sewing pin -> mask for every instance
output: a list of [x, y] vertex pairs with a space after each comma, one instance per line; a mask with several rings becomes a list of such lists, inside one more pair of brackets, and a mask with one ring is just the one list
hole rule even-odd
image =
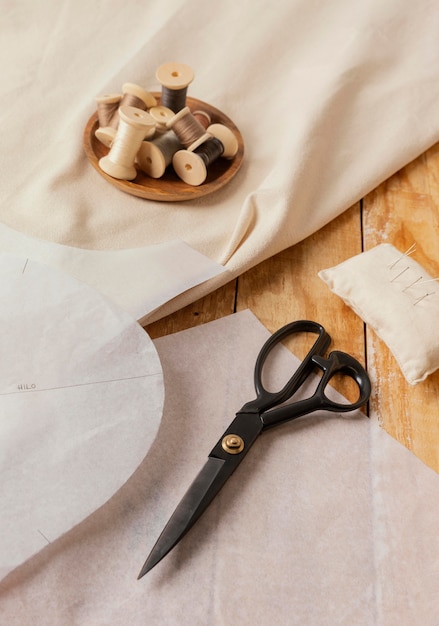
[[431, 295], [434, 295], [434, 292], [430, 292], [432, 293], [427, 293], [420, 297], [414, 302], [413, 301], [413, 305], [415, 305], [417, 304], [427, 297]]
[[439, 281], [439, 278], [436, 278], [427, 280], [421, 282], [420, 284], [427, 284], [427, 283]]
[[409, 266], [407, 266], [407, 267], [397, 274], [390, 282], [393, 282], [409, 269]]
[[407, 251], [402, 254], [399, 258], [390, 265], [389, 264], [389, 269], [391, 269], [405, 256], [409, 256], [415, 252], [416, 250], [416, 243], [413, 243], [408, 249]]
[[405, 287], [402, 291], [403, 292], [404, 292], [409, 289], [420, 281], [422, 281], [423, 276], [421, 276], [414, 281]]

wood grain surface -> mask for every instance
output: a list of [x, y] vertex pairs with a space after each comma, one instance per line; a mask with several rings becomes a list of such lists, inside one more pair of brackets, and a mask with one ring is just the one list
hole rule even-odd
[[[192, 305], [146, 327], [152, 338], [198, 325], [248, 307], [272, 333], [287, 322], [297, 319], [313, 319], [323, 324], [333, 339], [332, 348], [347, 351], [366, 364], [373, 383], [369, 412], [388, 433], [408, 448], [435, 471], [439, 471], [439, 371], [414, 387], [407, 383], [389, 349], [357, 315], [326, 287], [316, 273], [382, 242], [390, 242], [403, 252], [416, 242], [415, 258], [432, 276], [439, 277], [439, 143], [393, 176], [332, 222], [302, 242], [261, 263], [235, 280]], [[300, 356], [300, 345], [295, 352]]]

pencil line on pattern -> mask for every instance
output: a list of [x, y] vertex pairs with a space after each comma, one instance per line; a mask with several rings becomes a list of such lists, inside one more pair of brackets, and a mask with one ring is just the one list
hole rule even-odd
[[157, 375], [158, 371], [154, 373], [122, 378], [97, 381], [60, 386], [51, 387], [47, 388], [43, 388], [25, 389], [7, 392], [0, 392], [0, 396], [9, 395], [40, 392], [56, 390], [72, 388], [92, 385], [126, 381], [139, 379]]

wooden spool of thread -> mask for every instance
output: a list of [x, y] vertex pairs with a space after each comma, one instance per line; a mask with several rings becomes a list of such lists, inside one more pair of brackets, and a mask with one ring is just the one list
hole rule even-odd
[[132, 180], [137, 176], [137, 171], [134, 164], [137, 152], [138, 152], [144, 138], [150, 129], [155, 127], [155, 121], [146, 111], [130, 106], [121, 106], [119, 110], [120, 123], [109, 153], [99, 160], [99, 167], [106, 173], [114, 178], [125, 180]]
[[205, 134], [206, 130], [195, 118], [188, 107], [185, 107], [174, 115], [167, 123], [168, 129], [172, 129], [175, 133], [184, 147], [187, 148]]
[[98, 127], [95, 132], [95, 136], [101, 143], [107, 147], [111, 147], [116, 131], [114, 127], [110, 126], [112, 120], [120, 104], [122, 98], [121, 94], [106, 94], [98, 96], [95, 98], [97, 105]]
[[144, 141], [141, 146], [137, 155], [137, 162], [141, 170], [149, 176], [153, 178], [160, 178], [164, 174], [167, 167], [172, 161], [173, 155], [182, 148], [181, 144], [176, 135], [171, 131], [167, 131], [166, 133], [159, 136], [150, 141]]
[[146, 110], [157, 105], [157, 100], [153, 95], [138, 85], [133, 83], [125, 83], [122, 88], [123, 94], [119, 105], [119, 109], [115, 112], [109, 124], [112, 128], [118, 128], [119, 120], [118, 110], [123, 106], [131, 106], [142, 110]]
[[186, 106], [186, 98], [188, 85], [193, 81], [194, 77], [193, 70], [185, 64], [172, 62], [161, 65], [156, 72], [156, 78], [162, 84], [161, 97], [161, 104], [176, 113]]
[[197, 110], [192, 112], [192, 113], [194, 117], [203, 127], [206, 131], [207, 127], [211, 124], [211, 119], [210, 115], [206, 112], [201, 110]]
[[122, 97], [121, 94], [104, 94], [96, 97], [98, 121], [100, 127], [107, 127], [110, 123], [112, 118], [118, 107]]
[[168, 132], [167, 123], [170, 120], [174, 117], [174, 112], [170, 109], [162, 105], [158, 105], [148, 110], [149, 114], [153, 117], [156, 122], [156, 133], [159, 134], [163, 133]]
[[208, 126], [206, 132], [210, 134], [221, 142], [223, 146], [223, 154], [221, 155], [223, 158], [230, 159], [234, 158], [238, 150], [239, 146], [238, 141], [235, 135], [232, 130], [223, 124], [216, 123]]
[[206, 134], [188, 150], [180, 150], [174, 154], [172, 162], [176, 174], [185, 182], [193, 186], [198, 186], [206, 180], [208, 172], [208, 166], [223, 154], [224, 147], [221, 141], [215, 137]]

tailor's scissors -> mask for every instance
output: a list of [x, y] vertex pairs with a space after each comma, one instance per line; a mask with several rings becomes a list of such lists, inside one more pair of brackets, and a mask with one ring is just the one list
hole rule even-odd
[[[210, 453], [207, 461], [187, 491], [169, 520], [148, 557], [138, 577], [140, 578], [156, 565], [180, 540], [195, 523], [243, 459], [259, 435], [267, 429], [282, 423], [322, 410], [333, 412], [347, 412], [361, 407], [368, 401], [371, 391], [370, 380], [365, 370], [359, 362], [348, 354], [338, 351], [331, 352], [327, 358], [323, 356], [332, 340], [321, 324], [305, 320], [290, 323], [275, 332], [264, 344], [257, 358], [254, 373], [254, 381], [257, 397], [243, 406]], [[317, 339], [298, 368], [279, 392], [267, 391], [262, 382], [262, 370], [267, 357], [276, 345], [290, 335], [302, 332], [310, 332], [318, 335]], [[325, 392], [327, 385], [336, 373], [343, 374], [353, 379], [359, 389], [359, 397], [354, 403], [339, 403], [328, 398]], [[310, 397], [286, 404], [315, 370], [322, 370], [322, 375], [314, 392]]]

